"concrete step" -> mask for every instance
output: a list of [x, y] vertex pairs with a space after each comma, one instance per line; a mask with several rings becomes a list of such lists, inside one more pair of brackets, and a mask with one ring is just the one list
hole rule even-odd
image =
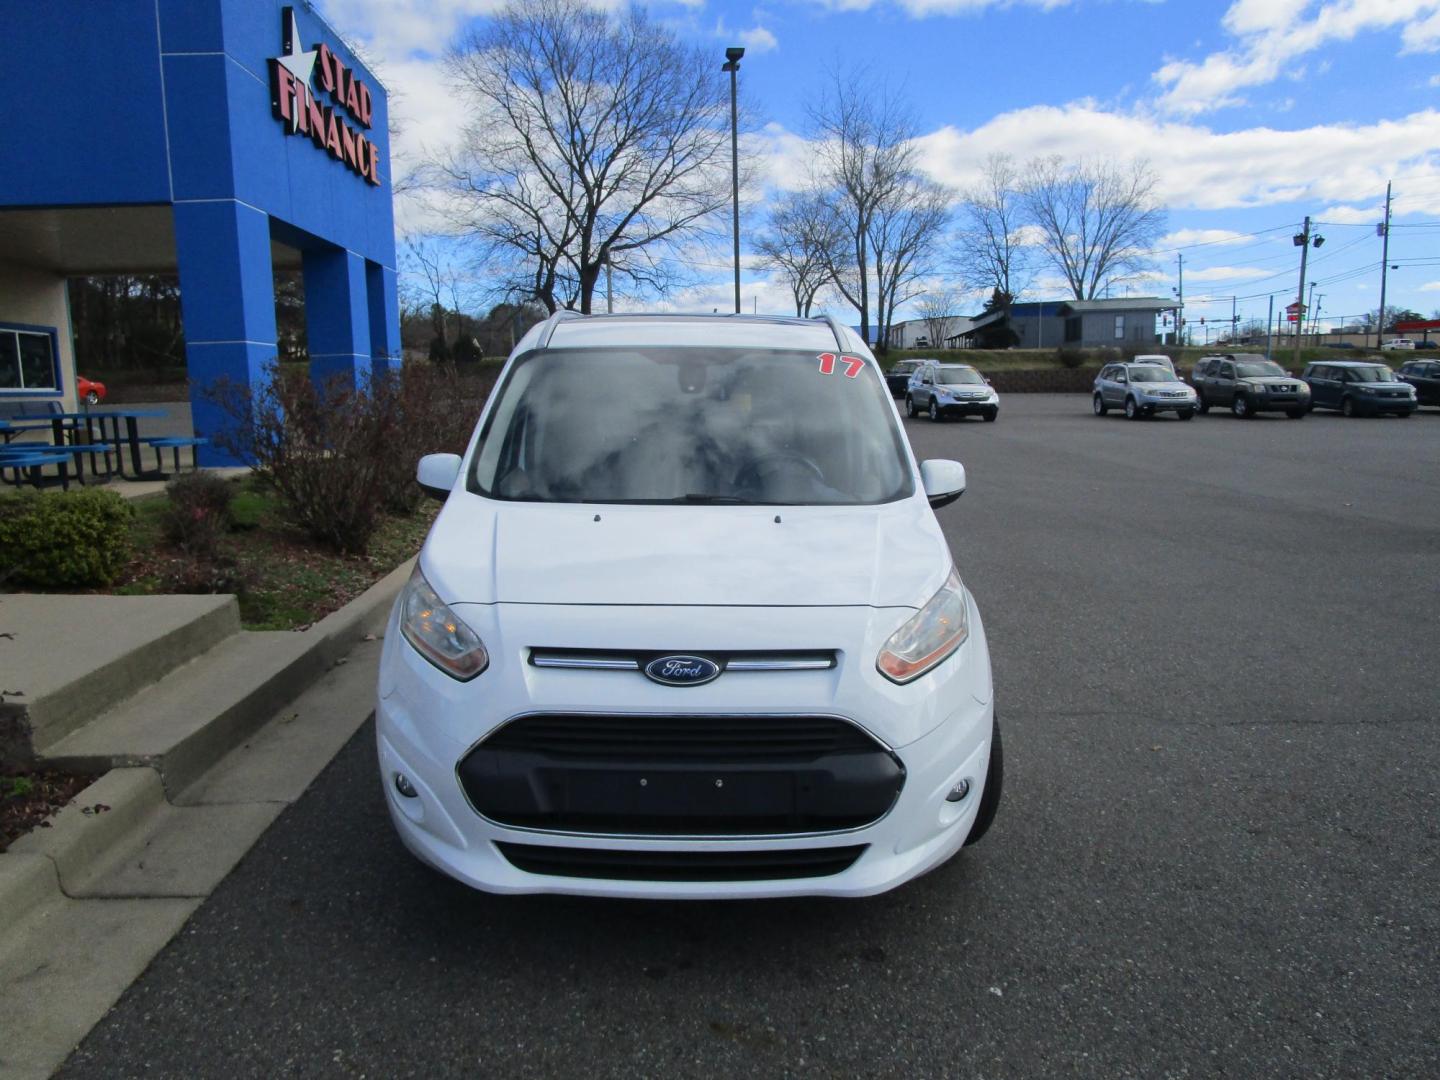
[[148, 766], [157, 770], [170, 796], [181, 791], [319, 676], [335, 660], [335, 649], [316, 648], [308, 632], [240, 632], [62, 739], [38, 749], [39, 760], [66, 768], [96, 772], [124, 766]]
[[29, 761], [38, 748], [57, 743], [116, 702], [125, 700], [240, 631], [238, 605], [234, 596], [94, 596], [17, 593], [0, 597], [0, 755], [12, 761]]

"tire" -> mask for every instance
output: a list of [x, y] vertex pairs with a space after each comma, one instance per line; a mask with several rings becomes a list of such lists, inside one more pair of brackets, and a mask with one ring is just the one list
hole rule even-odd
[[1232, 402], [1231, 408], [1232, 412], [1237, 418], [1246, 419], [1252, 419], [1254, 416], [1254, 411], [1250, 405], [1248, 398], [1243, 394], [1237, 394]]
[[991, 409], [983, 414], [983, 418], [985, 422], [995, 422], [998, 417], [998, 409]]
[[1342, 415], [1348, 418], [1353, 418], [1359, 415], [1358, 410], [1352, 398], [1346, 397], [1342, 399], [1340, 410]]
[[992, 744], [989, 763], [977, 816], [962, 846], [969, 846], [979, 841], [990, 828], [996, 816], [1003, 792], [1004, 771], [1002, 738], [997, 718], [992, 724]]
[[1307, 414], [1308, 410], [1305, 408], [1287, 409], [1286, 416], [1290, 419], [1303, 419]]
[[1403, 419], [1408, 418], [1412, 415], [1412, 411], [1400, 411], [1394, 414], [1397, 416], [1395, 417]]
[[1096, 416], [1103, 416], [1107, 414], [1109, 410], [1102, 397], [1099, 393], [1093, 394], [1093, 411]]
[[913, 398], [908, 393], [905, 398], [906, 408], [906, 413], [907, 417], [913, 419], [918, 415], [918, 411], [915, 406]]
[[1177, 411], [1177, 417], [1179, 420], [1186, 421], [1192, 420], [1195, 414], [1195, 410], [1191, 409], [1182, 409]]
[[1198, 406], [1197, 405], [1198, 411], [1201, 415], [1205, 415], [1209, 413], [1211, 406], [1205, 400], [1202, 395], [1197, 394]]
[[936, 399], [932, 397], [929, 404], [928, 411], [929, 419], [933, 422], [938, 423], [942, 421], [942, 415]]
[[101, 399], [97, 391], [91, 390], [85, 396], [85, 402], [89, 405], [98, 405]]
[[1139, 420], [1143, 415], [1139, 406], [1133, 397], [1127, 397], [1125, 402], [1124, 409], [1126, 418], [1130, 420]]

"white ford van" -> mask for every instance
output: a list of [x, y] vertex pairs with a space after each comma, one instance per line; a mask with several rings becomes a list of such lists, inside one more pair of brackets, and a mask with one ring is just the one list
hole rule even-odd
[[399, 836], [419, 859], [480, 890], [668, 898], [868, 895], [892, 888], [940, 864], [987, 830], [1000, 800], [1003, 769], [986, 638], [978, 611], [954, 563], [933, 511], [963, 494], [966, 474], [956, 461], [914, 461], [877, 362], [856, 334], [834, 321], [744, 316], [576, 316], [562, 312], [526, 334], [508, 361], [464, 455], [432, 455], [419, 462], [418, 481], [445, 502], [390, 620], [381, 662], [376, 719], [381, 782]]

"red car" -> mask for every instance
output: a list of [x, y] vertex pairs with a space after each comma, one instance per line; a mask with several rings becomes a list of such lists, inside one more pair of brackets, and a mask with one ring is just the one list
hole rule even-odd
[[87, 405], [95, 405], [104, 401], [107, 392], [104, 384], [77, 375], [76, 384], [78, 398]]

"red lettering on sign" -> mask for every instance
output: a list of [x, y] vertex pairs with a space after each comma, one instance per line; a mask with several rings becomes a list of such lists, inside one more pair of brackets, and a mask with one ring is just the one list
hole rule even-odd
[[375, 143], [371, 142], [368, 148], [369, 152], [370, 164], [366, 177], [372, 185], [380, 186], [381, 182], [379, 171], [379, 152], [378, 147]]
[[342, 147], [342, 160], [350, 167], [358, 169], [358, 157], [356, 141], [359, 137], [353, 133], [348, 126], [342, 123], [339, 127]]
[[828, 375], [834, 373], [836, 358], [835, 354], [829, 353], [824, 353], [817, 356], [820, 363], [819, 369], [820, 373]]
[[361, 107], [359, 93], [360, 83], [352, 77], [349, 83], [346, 99], [346, 106], [349, 111], [358, 121], [361, 117]]
[[846, 365], [845, 375], [849, 378], [856, 378], [864, 365], [864, 361], [859, 358], [846, 356], [841, 358], [841, 362]]
[[287, 121], [291, 120], [292, 112], [291, 107], [295, 84], [295, 80], [289, 71], [273, 59], [271, 63], [272, 75], [272, 90], [274, 110], [277, 118]]
[[338, 104], [344, 106], [347, 82], [347, 78], [350, 74], [349, 70], [337, 54], [332, 51], [331, 56], [331, 62], [334, 73], [334, 87], [331, 91], [333, 97]]
[[331, 67], [331, 62], [333, 54], [326, 44], [321, 43], [318, 47], [318, 53], [317, 66], [320, 73], [322, 89], [332, 93], [335, 89], [334, 74]]
[[368, 128], [372, 126], [373, 114], [373, 104], [371, 94], [366, 84], [360, 83], [360, 110], [359, 119]]
[[338, 160], [343, 160], [343, 149], [340, 132], [344, 125], [334, 111], [326, 107], [327, 129], [326, 146], [330, 153]]
[[326, 147], [327, 131], [327, 123], [326, 110], [312, 94], [306, 93], [306, 117], [309, 132], [315, 145], [321, 148]]

